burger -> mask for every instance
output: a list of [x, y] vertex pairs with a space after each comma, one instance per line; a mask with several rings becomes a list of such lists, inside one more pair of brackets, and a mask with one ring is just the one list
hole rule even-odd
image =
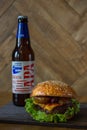
[[30, 98], [26, 99], [25, 102], [26, 102], [25, 105], [26, 112], [30, 114], [32, 117], [34, 119], [41, 122], [56, 122], [54, 123], [61, 122], [66, 122], [73, 117], [79, 112], [80, 108], [80, 104], [78, 100], [77, 99], [77, 95], [75, 91], [74, 91], [72, 87], [71, 87], [67, 84], [60, 81], [55, 81], [51, 80], [53, 81], [48, 81], [42, 82], [37, 84], [32, 91]]

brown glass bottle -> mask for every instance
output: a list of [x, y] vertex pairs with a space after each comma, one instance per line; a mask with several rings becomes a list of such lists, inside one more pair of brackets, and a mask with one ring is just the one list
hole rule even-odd
[[16, 39], [16, 44], [15, 48], [12, 53], [12, 91], [13, 99], [13, 103], [18, 106], [24, 106], [25, 104], [25, 99], [28, 98], [29, 98], [31, 91], [34, 86], [34, 58], [35, 60], [34, 56], [34, 53], [31, 47], [30, 41], [30, 37], [28, 27], [28, 20], [27, 16], [19, 16], [18, 19], [18, 25]]

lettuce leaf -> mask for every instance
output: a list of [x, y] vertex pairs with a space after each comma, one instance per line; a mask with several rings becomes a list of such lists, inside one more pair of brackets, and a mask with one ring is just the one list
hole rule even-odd
[[46, 114], [46, 113], [39, 110], [37, 110], [36, 111], [35, 106], [33, 102], [33, 98], [29, 98], [25, 100], [26, 104], [25, 105], [26, 112], [30, 114], [33, 118], [34, 119], [41, 122], [56, 122], [54, 123], [61, 122], [67, 122], [67, 119], [71, 116], [75, 116], [73, 115], [78, 113], [80, 109], [80, 105], [79, 102], [74, 99], [72, 99], [72, 101], [75, 107], [73, 107], [71, 108], [70, 106], [64, 114], [55, 113], [57, 114]]

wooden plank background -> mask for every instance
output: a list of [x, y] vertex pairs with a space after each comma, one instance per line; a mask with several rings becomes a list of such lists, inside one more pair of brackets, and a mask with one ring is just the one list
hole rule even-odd
[[36, 66], [35, 77], [35, 81], [36, 83], [47, 80], [60, 80], [65, 82], [74, 87], [78, 94], [81, 95], [87, 95], [87, 0], [22, 0], [0, 0], [0, 91], [11, 91], [11, 57], [12, 51], [15, 46], [16, 41], [15, 34], [16, 36], [17, 23], [17, 19], [18, 15], [27, 15], [29, 19], [29, 28], [31, 40], [32, 48], [34, 49], [35, 55], [36, 61], [35, 59]]

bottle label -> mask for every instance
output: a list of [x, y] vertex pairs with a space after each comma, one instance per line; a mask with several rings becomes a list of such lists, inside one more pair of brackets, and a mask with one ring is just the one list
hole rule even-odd
[[13, 61], [12, 64], [12, 92], [18, 94], [16, 93], [21, 94], [27, 94], [31, 93], [32, 89], [34, 86], [34, 61]]

